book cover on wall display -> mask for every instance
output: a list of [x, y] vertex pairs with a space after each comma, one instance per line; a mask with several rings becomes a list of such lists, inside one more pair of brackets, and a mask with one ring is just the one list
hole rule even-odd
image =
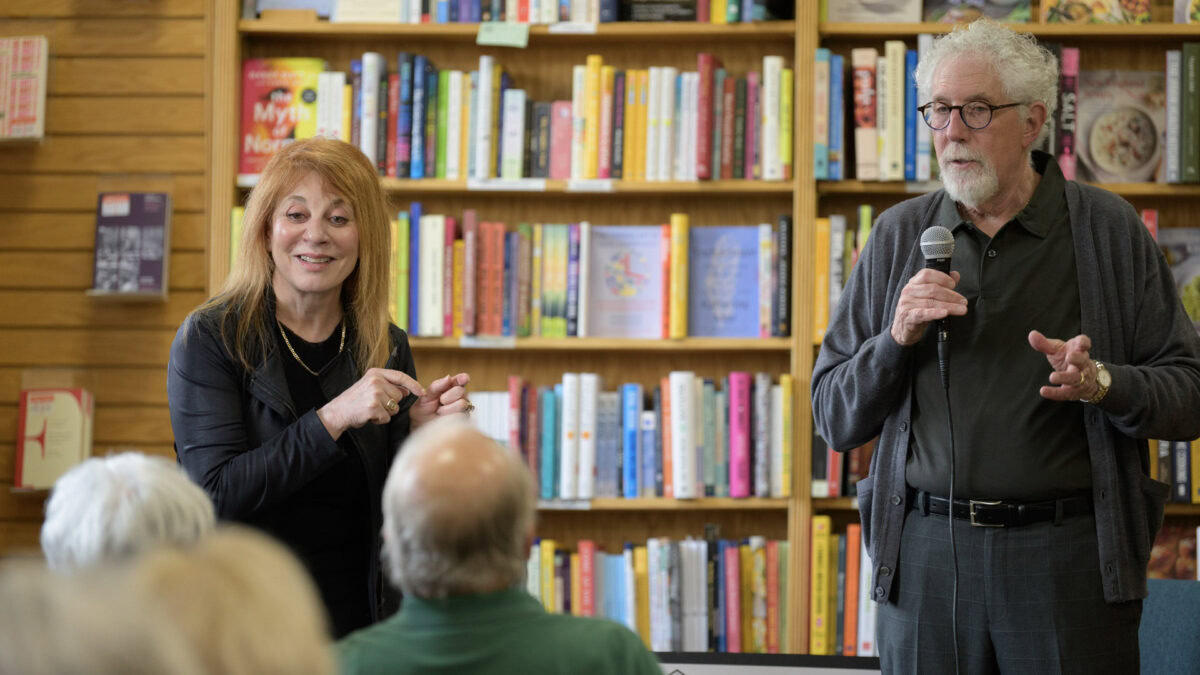
[[49, 489], [61, 475], [91, 454], [94, 402], [91, 393], [85, 389], [27, 389], [20, 392], [18, 420], [18, 433], [15, 463], [14, 487], [18, 489]]
[[116, 296], [147, 296], [165, 299], [167, 292], [171, 201], [168, 193], [110, 192], [99, 194], [96, 218], [94, 271], [93, 288], [87, 292], [91, 295]]
[[238, 180], [239, 186], [252, 184], [268, 161], [282, 146], [296, 140], [312, 137], [316, 133], [317, 91], [319, 74], [325, 70], [325, 61], [318, 58], [275, 58], [271, 59], [247, 59], [243, 64], [241, 133], [240, 138]]
[[1175, 0], [1174, 5], [1174, 23], [1200, 23], [1200, 0]]
[[17, 140], [25, 141], [40, 140], [44, 135], [46, 108], [48, 57], [48, 39], [43, 36], [0, 38], [0, 141]]
[[1150, 0], [1041, 0], [1041, 19], [1043, 23], [1073, 23], [1077, 24], [1100, 23], [1149, 23], [1151, 19]]
[[707, 337], [759, 337], [759, 237], [758, 226], [713, 226], [692, 228], [690, 235], [690, 266], [688, 302], [688, 335]]
[[1200, 332], [1200, 228], [1164, 228], [1158, 230], [1158, 243], [1164, 254], [1171, 271], [1186, 312], [1191, 319], [1198, 332]]
[[826, 20], [830, 22], [882, 23], [915, 23], [921, 21], [922, 0], [827, 0]]
[[1028, 23], [1031, 19], [1031, 0], [926, 0], [924, 11], [924, 21], [929, 22], [954, 23], [974, 21], [979, 18], [985, 17], [998, 21], [1012, 23]]
[[661, 226], [607, 226], [593, 225], [591, 229], [588, 306], [590, 337], [660, 338], [663, 312], [661, 249], [662, 241]]
[[1110, 183], [1148, 182], [1165, 180], [1163, 165], [1166, 125], [1165, 94], [1165, 76], [1163, 72], [1115, 71], [1081, 71], [1078, 80], [1078, 114], [1075, 138], [1077, 179]]

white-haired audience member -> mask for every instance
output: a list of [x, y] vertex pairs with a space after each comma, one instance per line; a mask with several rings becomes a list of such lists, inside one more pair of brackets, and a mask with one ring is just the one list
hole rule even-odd
[[393, 464], [383, 491], [383, 532], [385, 567], [391, 579], [406, 595], [398, 613], [383, 622], [351, 634], [337, 645], [343, 674], [498, 673], [661, 675], [661, 668], [636, 635], [622, 625], [605, 619], [548, 614], [523, 588], [525, 566], [533, 535], [535, 514], [534, 488], [527, 467], [517, 458], [457, 416], [426, 425], [412, 435]]
[[204, 675], [194, 651], [173, 624], [163, 620], [157, 609], [142, 596], [132, 591], [112, 569], [83, 570], [73, 575], [55, 575], [39, 564], [22, 561], [0, 566], [0, 675], [54, 675], [71, 674], [108, 675]]
[[46, 506], [46, 516], [41, 532], [41, 545], [50, 568], [58, 571], [78, 569], [101, 563], [122, 561], [156, 544], [183, 545], [193, 543], [215, 527], [215, 516], [211, 500], [176, 464], [165, 459], [134, 452], [126, 452], [105, 457], [88, 459], [58, 478]]
[[315, 586], [301, 564], [283, 546], [267, 536], [246, 527], [232, 526], [220, 528], [189, 549], [161, 547], [140, 556], [128, 569], [134, 591], [152, 601], [173, 623], [198, 655], [204, 672], [209, 675], [333, 675], [335, 668], [327, 617]]

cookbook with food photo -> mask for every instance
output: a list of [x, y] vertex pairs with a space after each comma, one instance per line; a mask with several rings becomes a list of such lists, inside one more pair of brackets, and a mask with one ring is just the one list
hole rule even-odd
[[1081, 71], [1078, 83], [1078, 111], [1075, 148], [1077, 164], [1077, 179], [1103, 183], [1164, 182], [1165, 110], [1165, 75], [1161, 72], [1104, 70], [1100, 71]]

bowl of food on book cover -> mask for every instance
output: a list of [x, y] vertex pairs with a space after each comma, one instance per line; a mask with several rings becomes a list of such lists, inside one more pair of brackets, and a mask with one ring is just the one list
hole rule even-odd
[[1123, 102], [1107, 109], [1095, 116], [1083, 130], [1078, 156], [1086, 166], [1093, 179], [1102, 182], [1141, 182], [1153, 180], [1158, 172], [1163, 152], [1162, 133], [1151, 112], [1143, 106], [1130, 102]]

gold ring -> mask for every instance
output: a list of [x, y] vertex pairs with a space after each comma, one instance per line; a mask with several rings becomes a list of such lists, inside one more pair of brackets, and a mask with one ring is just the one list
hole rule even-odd
[[469, 414], [475, 410], [475, 406], [473, 404], [469, 403], [468, 404], [464, 410], [464, 413], [469, 415]]
[[1078, 387], [1082, 387], [1086, 384], [1087, 380], [1087, 371], [1081, 371], [1081, 377]]
[[390, 399], [384, 404], [385, 409], [390, 413], [394, 413], [398, 408], [398, 404], [396, 400], [388, 398]]

